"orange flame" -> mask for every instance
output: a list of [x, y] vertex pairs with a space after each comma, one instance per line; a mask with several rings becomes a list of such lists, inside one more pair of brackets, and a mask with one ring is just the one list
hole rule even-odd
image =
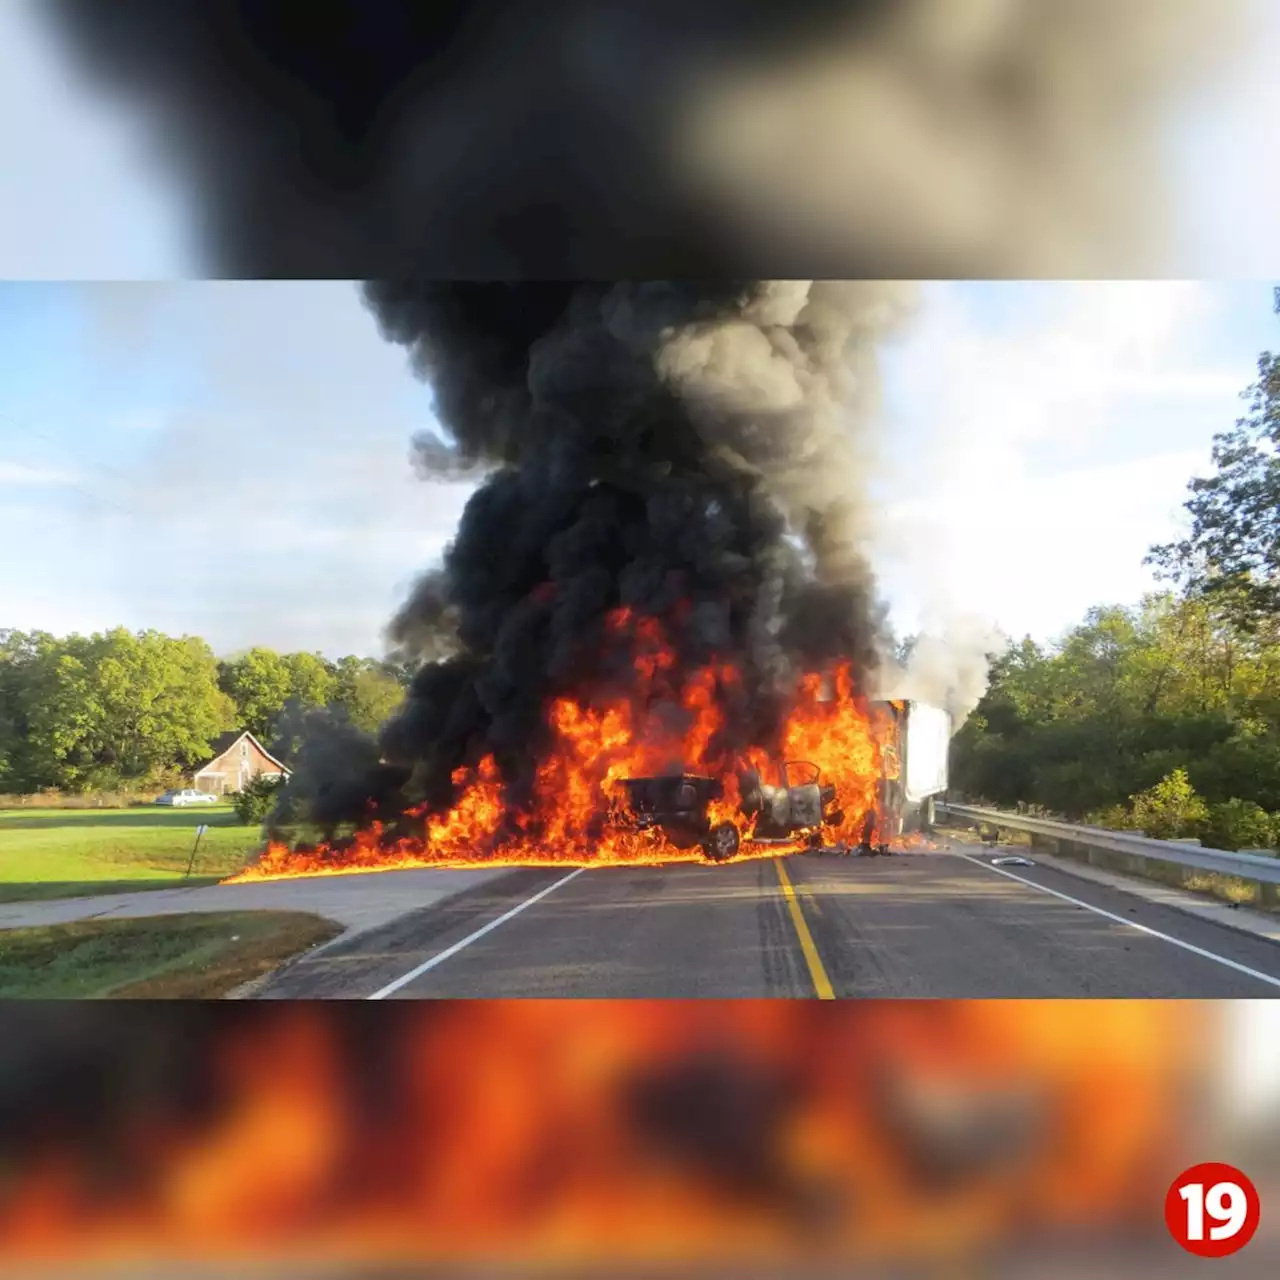
[[64, 1131], [22, 1154], [0, 1192], [0, 1258], [235, 1257], [262, 1250], [325, 1257], [393, 1251], [428, 1257], [686, 1257], [713, 1252], [776, 1257], [815, 1247], [848, 1256], [974, 1247], [1029, 1230], [1159, 1222], [1159, 1205], [1185, 1135], [1184, 1088], [1194, 1082], [1205, 1020], [1199, 1007], [1155, 1002], [906, 1002], [818, 1009], [781, 1002], [485, 1002], [376, 1011], [290, 1006], [267, 1018], [222, 1018], [196, 1060], [205, 1102], [194, 1112], [172, 1098], [121, 1091], [106, 1143]]
[[[587, 705], [568, 697], [556, 698], [545, 711], [550, 748], [537, 767], [530, 800], [514, 804], [491, 754], [453, 774], [457, 797], [446, 812], [410, 811], [426, 825], [422, 837], [391, 837], [384, 825], [373, 822], [346, 841], [303, 850], [271, 842], [257, 861], [228, 882], [359, 871], [506, 864], [537, 865], [603, 865], [703, 860], [700, 848], [679, 848], [657, 828], [638, 830], [629, 821], [619, 785], [624, 779], [680, 771], [715, 777], [724, 792], [707, 809], [711, 822], [733, 821], [746, 841], [740, 856], [774, 856], [802, 849], [811, 838], [856, 845], [863, 839], [866, 814], [877, 812], [879, 780], [897, 775], [894, 715], [860, 694], [850, 662], [837, 665], [827, 698], [821, 673], [804, 675], [773, 751], [758, 743], [736, 751], [725, 746], [726, 700], [741, 697], [741, 673], [730, 663], [718, 662], [683, 673], [659, 621], [620, 608], [609, 615], [605, 631], [612, 642], [628, 644], [634, 675], [630, 689]], [[817, 764], [824, 783], [835, 786], [841, 822], [766, 845], [751, 845], [754, 822], [740, 812], [739, 768], [754, 767], [765, 780], [777, 780], [779, 758]], [[678, 728], [662, 713], [674, 707], [682, 711]]]

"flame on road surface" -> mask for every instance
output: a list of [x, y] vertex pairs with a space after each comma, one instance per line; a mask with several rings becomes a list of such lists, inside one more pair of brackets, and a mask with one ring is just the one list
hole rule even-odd
[[678, 848], [657, 829], [636, 831], [626, 822], [620, 784], [625, 779], [679, 770], [717, 778], [724, 794], [709, 805], [710, 821], [734, 820], [744, 835], [741, 857], [773, 857], [808, 847], [808, 833], [782, 844], [751, 845], [751, 825], [739, 812], [738, 770], [754, 767], [767, 782], [775, 780], [778, 759], [807, 761], [820, 767], [823, 782], [835, 785], [842, 822], [814, 833], [827, 845], [856, 845], [863, 839], [865, 815], [876, 810], [879, 780], [898, 777], [895, 721], [885, 704], [873, 704], [861, 693], [851, 663], [841, 662], [831, 674], [809, 673], [800, 678], [776, 743], [737, 747], [727, 742], [728, 709], [743, 697], [741, 672], [726, 662], [682, 672], [660, 622], [619, 609], [610, 614], [607, 631], [614, 645], [629, 647], [633, 676], [627, 689], [587, 704], [569, 697], [555, 699], [545, 713], [551, 746], [539, 763], [530, 800], [517, 804], [510, 796], [492, 755], [453, 773], [457, 799], [446, 812], [409, 811], [421, 823], [421, 835], [392, 835], [383, 823], [373, 822], [347, 839], [310, 846], [270, 842], [258, 860], [226, 882], [370, 871], [440, 867], [650, 864], [706, 860], [700, 848]]

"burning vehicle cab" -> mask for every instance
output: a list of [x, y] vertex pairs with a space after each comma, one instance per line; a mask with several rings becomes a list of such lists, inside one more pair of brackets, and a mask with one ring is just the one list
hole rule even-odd
[[616, 816], [638, 830], [658, 830], [677, 849], [686, 849], [701, 845], [708, 858], [714, 861], [725, 861], [737, 855], [742, 840], [735, 822], [727, 820], [714, 821], [711, 811], [712, 803], [724, 798], [724, 785], [715, 778], [685, 773], [658, 776], [629, 778], [622, 781], [626, 801]]
[[787, 761], [780, 764], [777, 784], [764, 782], [756, 769], [745, 772], [741, 779], [741, 811], [749, 818], [755, 817], [752, 838], [759, 843], [790, 843], [800, 836], [807, 837], [807, 843], [816, 848], [822, 843], [821, 827], [840, 827], [846, 818], [837, 806], [837, 788], [824, 782], [819, 766], [807, 761]]
[[897, 701], [874, 704], [879, 768], [870, 796], [849, 812], [838, 787], [817, 764], [804, 760], [783, 760], [773, 767], [770, 780], [755, 766], [737, 772], [737, 799], [731, 799], [721, 779], [685, 772], [623, 779], [611, 820], [635, 831], [654, 831], [682, 851], [700, 846], [710, 861], [723, 862], [735, 857], [743, 845], [788, 846], [782, 852], [807, 850], [885, 855], [894, 841], [911, 831], [927, 831], [933, 824], [935, 799], [947, 789], [951, 720], [946, 711], [917, 702]]
[[719, 779], [687, 773], [625, 779], [622, 783], [626, 798], [620, 817], [638, 830], [657, 829], [676, 848], [687, 849], [699, 844], [710, 861], [721, 862], [734, 858], [745, 839], [756, 844], [789, 844], [801, 839], [815, 848], [822, 843], [822, 827], [840, 826], [845, 817], [836, 807], [836, 786], [823, 783], [818, 766], [804, 761], [787, 761], [780, 766], [778, 784], [763, 783], [758, 771], [748, 770], [740, 776], [740, 800], [735, 813], [730, 810], [724, 786]]

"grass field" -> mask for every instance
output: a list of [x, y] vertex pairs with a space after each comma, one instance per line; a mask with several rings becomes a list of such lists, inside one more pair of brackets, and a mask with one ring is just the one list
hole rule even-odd
[[79, 922], [65, 925], [0, 931], [0, 998], [218, 998], [274, 968], [288, 958], [338, 935], [341, 925], [304, 913], [252, 911], [159, 916], [139, 919]]
[[241, 868], [260, 843], [259, 828], [241, 825], [228, 805], [193, 808], [135, 808], [119, 810], [23, 809], [0, 810], [0, 901], [27, 900], [140, 889], [171, 888], [182, 881], [193, 848], [196, 826], [207, 823], [209, 831], [201, 838], [190, 883], [208, 883]]

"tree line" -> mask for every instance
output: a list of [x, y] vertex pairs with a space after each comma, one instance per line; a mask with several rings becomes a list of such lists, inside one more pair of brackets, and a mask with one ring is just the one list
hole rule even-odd
[[1043, 646], [1025, 638], [994, 658], [989, 690], [953, 742], [952, 782], [966, 796], [1005, 806], [1035, 806], [1070, 819], [1144, 830], [1157, 838], [1196, 837], [1220, 849], [1280, 846], [1280, 357], [1265, 352], [1259, 359], [1257, 380], [1241, 394], [1248, 411], [1214, 439], [1211, 474], [1189, 481], [1186, 537], [1152, 548], [1148, 558], [1166, 587], [1131, 607], [1097, 607], [1053, 645]]
[[409, 672], [392, 664], [350, 655], [333, 661], [313, 652], [281, 653], [260, 646], [221, 661], [202, 638], [116, 628], [102, 633], [59, 637], [43, 632], [0, 630], [0, 793], [27, 794], [51, 788], [69, 792], [102, 791], [170, 785], [210, 758], [212, 744], [223, 732], [247, 729], [286, 762], [297, 749], [308, 715], [322, 708], [363, 730], [373, 732], [400, 703]]

